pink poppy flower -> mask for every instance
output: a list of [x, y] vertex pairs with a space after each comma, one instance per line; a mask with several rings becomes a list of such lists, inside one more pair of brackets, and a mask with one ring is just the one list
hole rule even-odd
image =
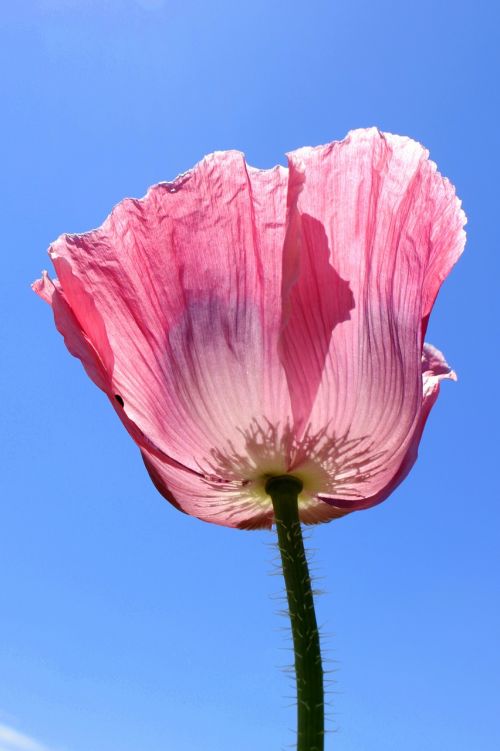
[[289, 166], [265, 170], [250, 168], [240, 152], [216, 152], [174, 181], [155, 185], [142, 200], [127, 199], [118, 204], [99, 229], [80, 235], [62, 235], [48, 250], [59, 278], [51, 280], [46, 271], [33, 289], [52, 306], [56, 324], [70, 352], [81, 360], [90, 378], [104, 391], [139, 449], [152, 479], [161, 494], [180, 510], [210, 522], [240, 528], [271, 527], [274, 509], [264, 486], [270, 476], [289, 473], [303, 481], [298, 510], [303, 523], [321, 522], [379, 503], [402, 481], [414, 463], [423, 429], [443, 378], [456, 378], [439, 351], [423, 342], [427, 321], [439, 287], [463, 249], [465, 219], [452, 185], [437, 172], [424, 147], [410, 139], [369, 129], [353, 131], [344, 141], [289, 153]]

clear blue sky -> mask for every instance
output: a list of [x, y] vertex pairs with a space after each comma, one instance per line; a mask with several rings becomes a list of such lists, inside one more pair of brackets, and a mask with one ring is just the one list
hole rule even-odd
[[246, 152], [249, 163], [263, 168], [284, 160], [286, 150], [342, 138], [350, 128], [373, 125], [423, 141], [442, 172], [454, 181], [469, 219], [466, 252], [441, 291], [427, 338], [443, 350], [460, 377], [457, 384], [445, 383], [424, 435], [418, 463], [406, 481], [385, 504], [311, 531], [310, 542], [326, 593], [317, 604], [335, 674], [327, 751], [492, 751], [500, 748], [499, 568], [498, 425], [498, 240], [498, 14], [493, 2], [270, 0], [28, 0], [4, 5], [0, 19], [3, 291], [0, 321], [2, 364], [0, 587], [0, 751], [277, 751], [293, 743], [292, 683], [278, 666], [291, 663], [286, 623], [270, 595], [281, 592], [281, 580], [272, 576], [272, 532], [251, 533], [215, 527], [182, 515], [160, 497], [148, 479], [137, 450], [102, 395], [67, 352], [46, 307], [28, 287], [48, 261], [45, 247], [62, 232], [80, 232], [98, 225], [122, 196], [142, 196], [150, 184], [175, 177], [213, 149], [237, 148]]

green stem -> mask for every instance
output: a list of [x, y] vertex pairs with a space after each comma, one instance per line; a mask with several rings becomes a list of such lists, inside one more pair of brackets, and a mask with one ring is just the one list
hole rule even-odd
[[302, 489], [301, 481], [291, 476], [272, 477], [266, 484], [266, 491], [272, 499], [288, 602], [295, 657], [295, 663], [297, 698], [297, 751], [324, 751], [324, 704], [323, 671], [320, 648], [320, 642], [310, 578], [298, 510], [298, 496]]

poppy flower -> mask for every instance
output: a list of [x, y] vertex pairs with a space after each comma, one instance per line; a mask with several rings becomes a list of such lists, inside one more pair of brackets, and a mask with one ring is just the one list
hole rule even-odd
[[248, 166], [239, 151], [215, 152], [173, 181], [153, 186], [142, 200], [126, 199], [116, 206], [100, 228], [84, 234], [62, 236], [48, 249], [58, 277], [51, 281], [46, 271], [33, 289], [52, 306], [55, 322], [70, 352], [81, 360], [89, 376], [105, 393], [141, 452], [148, 471], [160, 493], [180, 510], [209, 522], [240, 528], [270, 528], [275, 517], [266, 485], [270, 477], [292, 475], [300, 481], [299, 516], [303, 523], [321, 522], [379, 503], [400, 483], [413, 465], [427, 416], [436, 400], [442, 379], [456, 377], [439, 351], [424, 342], [426, 326], [438, 289], [463, 249], [465, 219], [452, 185], [438, 173], [425, 148], [411, 139], [372, 129], [352, 131], [344, 141], [290, 152], [287, 166], [262, 171]]

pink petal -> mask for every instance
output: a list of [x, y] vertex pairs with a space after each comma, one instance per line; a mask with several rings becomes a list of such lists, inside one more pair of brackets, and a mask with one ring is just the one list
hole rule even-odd
[[49, 304], [52, 304], [52, 299], [55, 289], [54, 282], [50, 278], [47, 271], [42, 271], [42, 278], [38, 279], [31, 285], [34, 292], [35, 292], [44, 300]]
[[444, 379], [456, 380], [456, 375], [446, 361], [442, 353], [430, 344], [425, 343], [422, 358], [422, 381], [423, 389], [421, 409], [417, 425], [413, 433], [405, 455], [401, 464], [396, 473], [391, 479], [387, 485], [374, 495], [353, 503], [352, 499], [339, 499], [321, 495], [321, 499], [346, 513], [350, 511], [366, 509], [381, 503], [393, 492], [406, 477], [414, 465], [418, 455], [418, 449], [423, 431], [429, 414], [437, 399], [440, 389], [440, 381]]
[[[310, 256], [319, 251], [319, 265], [324, 266], [324, 256], [328, 247], [332, 296], [340, 299], [334, 327], [324, 314], [324, 304], [312, 305], [313, 293], [295, 295], [297, 330], [290, 338], [300, 342], [299, 330], [323, 331], [323, 340], [331, 333], [323, 373], [307, 425], [313, 434], [328, 425], [333, 457], [336, 442], [343, 455], [331, 479], [330, 498], [351, 499], [351, 509], [384, 490], [394, 480], [423, 424], [427, 402], [422, 402], [421, 354], [422, 350], [422, 319], [427, 316], [440, 284], [460, 254], [464, 244], [464, 217], [451, 185], [439, 175], [423, 147], [410, 139], [384, 134], [374, 129], [352, 132], [345, 141], [322, 147], [301, 149], [289, 155], [291, 183], [305, 180], [296, 202], [303, 226], [312, 218], [316, 232], [302, 231], [301, 238]], [[294, 414], [305, 414], [314, 378], [297, 367], [292, 392]], [[296, 406], [301, 391], [307, 396]], [[300, 357], [299, 347], [292, 356]]]
[[157, 490], [179, 510], [205, 521], [233, 528], [251, 529], [270, 528], [273, 521], [272, 508], [265, 504], [260, 511], [253, 500], [242, 498], [240, 486], [229, 486], [218, 483], [216, 478], [210, 481], [205, 477], [170, 467], [144, 450], [142, 456], [149, 474]]
[[[52, 281], [46, 271], [41, 278], [33, 283], [32, 288], [38, 295], [52, 306], [56, 325], [62, 335], [71, 354], [80, 359], [89, 377], [103, 390], [108, 391], [109, 378], [108, 371], [112, 364], [113, 358], [109, 345], [105, 339], [105, 333], [101, 325], [95, 319], [96, 327], [100, 335], [100, 350], [107, 363], [103, 361], [98, 351], [84, 332], [72, 309], [70, 308], [57, 280]], [[91, 312], [87, 308], [87, 313], [91, 316]]]
[[[145, 465], [156, 488], [167, 500], [179, 510], [205, 521], [229, 527], [244, 529], [270, 529], [274, 521], [274, 515], [270, 498], [262, 493], [249, 492], [241, 482], [224, 481], [217, 477], [204, 476], [173, 467], [157, 456], [143, 450], [142, 454]], [[315, 498], [301, 500], [299, 509], [301, 521], [306, 524], [326, 522], [344, 515], [350, 511]]]
[[280, 352], [287, 378], [296, 430], [299, 434], [308, 420], [321, 381], [334, 327], [349, 319], [354, 302], [352, 293], [347, 282], [341, 278], [331, 264], [328, 240], [322, 223], [312, 216], [299, 210], [297, 205], [306, 177], [299, 169], [291, 170], [288, 191], [288, 224], [283, 253], [283, 324], [280, 342]]
[[[154, 186], [143, 200], [126, 200], [118, 205], [100, 229], [83, 235], [64, 235], [52, 245], [50, 251], [66, 301], [80, 327], [69, 327], [54, 305], [54, 314], [72, 352], [81, 358], [94, 381], [113, 399], [116, 394], [125, 406], [117, 411], [129, 429], [137, 429], [160, 456], [198, 472], [215, 448], [230, 445], [236, 451], [244, 449], [244, 433], [253, 421], [285, 422], [291, 413], [285, 375], [276, 353], [281, 323], [281, 281], [282, 249], [285, 231], [287, 171], [280, 167], [265, 172], [248, 168], [241, 153], [225, 152], [206, 157], [196, 168], [172, 182]], [[88, 344], [93, 348], [105, 371], [107, 382], [89, 366]], [[136, 438], [143, 449], [145, 441]]]
[[[262, 499], [259, 505], [252, 496], [247, 496], [240, 484], [223, 483], [217, 478], [209, 478], [179, 470], [143, 450], [143, 458], [151, 478], [159, 492], [181, 511], [209, 522], [245, 529], [270, 528], [274, 520], [271, 504]], [[305, 504], [301, 501], [300, 516], [302, 523], [311, 524], [330, 521], [352, 511], [371, 507], [385, 500], [406, 477], [416, 460], [420, 440], [427, 417], [438, 396], [440, 380], [447, 378], [455, 381], [456, 375], [450, 368], [441, 352], [429, 344], [425, 344], [422, 359], [423, 394], [419, 422], [400, 467], [389, 483], [378, 493], [362, 500], [338, 499], [321, 493], [316, 500]]]

